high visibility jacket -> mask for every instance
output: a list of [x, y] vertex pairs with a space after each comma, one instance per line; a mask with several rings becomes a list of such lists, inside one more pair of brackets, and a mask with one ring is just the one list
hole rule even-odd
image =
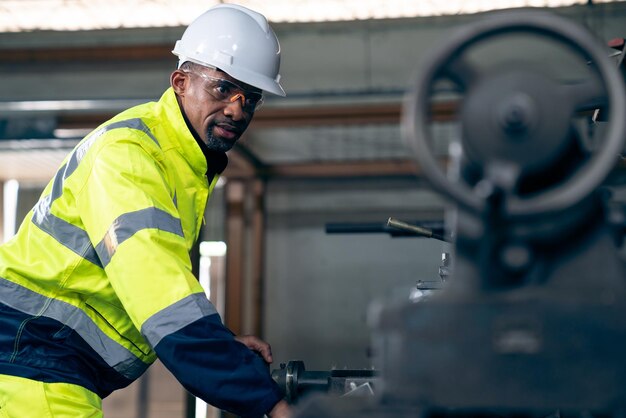
[[217, 175], [207, 179], [207, 159], [185, 123], [174, 93], [170, 87], [159, 101], [140, 105], [119, 114], [85, 137], [68, 156], [12, 240], [0, 247], [0, 373], [43, 381], [77, 384], [103, 397], [135, 380], [158, 357], [190, 392], [216, 406], [244, 416], [259, 416], [268, 411], [281, 397], [263, 361], [235, 339], [225, 327], [193, 274], [189, 252], [198, 237], [207, 198], [217, 180]]

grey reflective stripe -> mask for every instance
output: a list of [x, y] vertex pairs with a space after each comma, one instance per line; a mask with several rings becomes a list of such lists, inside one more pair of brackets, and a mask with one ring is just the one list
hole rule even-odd
[[158, 141], [140, 118], [134, 118], [109, 124], [93, 132], [80, 144], [73, 151], [66, 164], [59, 169], [55, 176], [50, 194], [41, 198], [34, 208], [33, 223], [66, 247], [87, 260], [98, 266], [103, 267], [93, 246], [92, 246], [86, 231], [50, 213], [51, 204], [62, 195], [64, 182], [75, 170], [95, 141], [105, 133], [114, 129], [127, 128], [142, 131], [158, 145]]
[[196, 293], [186, 297], [158, 312], [145, 321], [142, 327], [141, 332], [153, 348], [165, 337], [204, 317], [218, 313], [213, 304], [209, 301], [204, 293]]
[[0, 302], [8, 306], [29, 315], [46, 317], [54, 319], [69, 327], [79, 334], [85, 341], [109, 366], [128, 379], [134, 380], [140, 376], [149, 366], [127, 349], [109, 337], [91, 320], [87, 314], [77, 307], [62, 301], [47, 297], [0, 277]]
[[39, 205], [45, 198], [38, 202], [33, 218], [33, 222], [40, 228], [54, 238], [60, 243], [71, 250], [92, 263], [98, 266], [103, 267], [94, 247], [92, 245], [86, 232], [82, 229], [64, 220], [49, 213], [45, 213], [40, 218], [40, 211], [46, 210]]
[[117, 218], [112, 224], [102, 240], [95, 249], [104, 268], [108, 265], [118, 246], [137, 232], [144, 229], [157, 229], [163, 231], [170, 232], [183, 237], [183, 232], [181, 223], [179, 219], [162, 210], [152, 207], [137, 211], [126, 213]]

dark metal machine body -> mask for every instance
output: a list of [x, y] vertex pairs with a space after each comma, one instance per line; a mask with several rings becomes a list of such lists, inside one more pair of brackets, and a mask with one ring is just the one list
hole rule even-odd
[[[487, 19], [463, 28], [428, 58], [407, 98], [403, 123], [407, 139], [432, 187], [452, 201], [446, 223], [454, 238], [453, 261], [443, 287], [428, 298], [417, 303], [388, 301], [375, 304], [370, 313], [377, 378], [375, 396], [364, 398], [315, 397], [299, 405], [295, 418], [408, 417], [626, 417], [626, 266], [617, 249], [624, 226], [613, 227], [603, 184], [621, 151], [626, 130], [626, 103], [622, 78], [602, 48], [581, 27], [550, 14], [526, 11], [491, 15]], [[513, 32], [529, 33], [557, 42], [589, 64], [590, 77], [577, 82], [559, 83], [540, 71], [505, 66], [482, 73], [464, 58], [467, 51], [484, 42]], [[431, 153], [429, 112], [434, 85], [442, 79], [457, 86], [464, 94], [459, 112], [461, 152], [453, 153], [446, 174]], [[601, 108], [609, 124], [592, 149], [584, 145], [572, 120], [579, 114]]]
[[280, 369], [272, 370], [272, 377], [279, 385], [285, 394], [285, 399], [290, 403], [295, 403], [302, 395], [309, 395], [313, 392], [327, 394], [333, 396], [362, 396], [373, 395], [376, 382], [378, 378], [376, 372], [371, 369], [334, 369], [330, 371], [307, 371], [303, 361], [293, 360], [281, 365]]

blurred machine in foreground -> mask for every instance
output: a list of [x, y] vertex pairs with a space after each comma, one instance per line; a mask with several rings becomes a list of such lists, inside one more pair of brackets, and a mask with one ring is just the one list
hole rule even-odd
[[[447, 197], [452, 204], [446, 215], [446, 230], [454, 238], [451, 271], [442, 288], [423, 301], [382, 301], [371, 307], [370, 318], [376, 375], [364, 376], [374, 382], [374, 397], [312, 397], [298, 405], [296, 418], [407, 417], [626, 417], [626, 266], [619, 253], [624, 227], [620, 210], [610, 205], [604, 185], [622, 150], [626, 129], [626, 104], [622, 77], [604, 49], [583, 28], [553, 15], [534, 11], [496, 13], [462, 29], [426, 58], [406, 102], [403, 126], [420, 168], [435, 190]], [[487, 67], [476, 58], [489, 42], [509, 41], [507, 37], [518, 33], [565, 50], [583, 67], [580, 78], [564, 80], [537, 65], [529, 65], [518, 50], [516, 59]], [[452, 142], [446, 169], [433, 154], [431, 108], [437, 104], [442, 92], [457, 99], [456, 124], [457, 140]], [[290, 383], [292, 393], [298, 392], [297, 378], [329, 382], [330, 375], [305, 374], [304, 365], [293, 365], [277, 378]], [[597, 130], [587, 122], [598, 108], [606, 121], [603, 130]]]

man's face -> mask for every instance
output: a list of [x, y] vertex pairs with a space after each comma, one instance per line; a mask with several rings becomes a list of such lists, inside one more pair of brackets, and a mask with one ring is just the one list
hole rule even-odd
[[230, 150], [246, 129], [253, 117], [256, 100], [262, 97], [259, 90], [238, 81], [218, 70], [203, 67], [189, 72], [178, 70], [172, 74], [172, 84], [177, 94], [180, 105], [193, 128], [209, 149], [224, 152]]

